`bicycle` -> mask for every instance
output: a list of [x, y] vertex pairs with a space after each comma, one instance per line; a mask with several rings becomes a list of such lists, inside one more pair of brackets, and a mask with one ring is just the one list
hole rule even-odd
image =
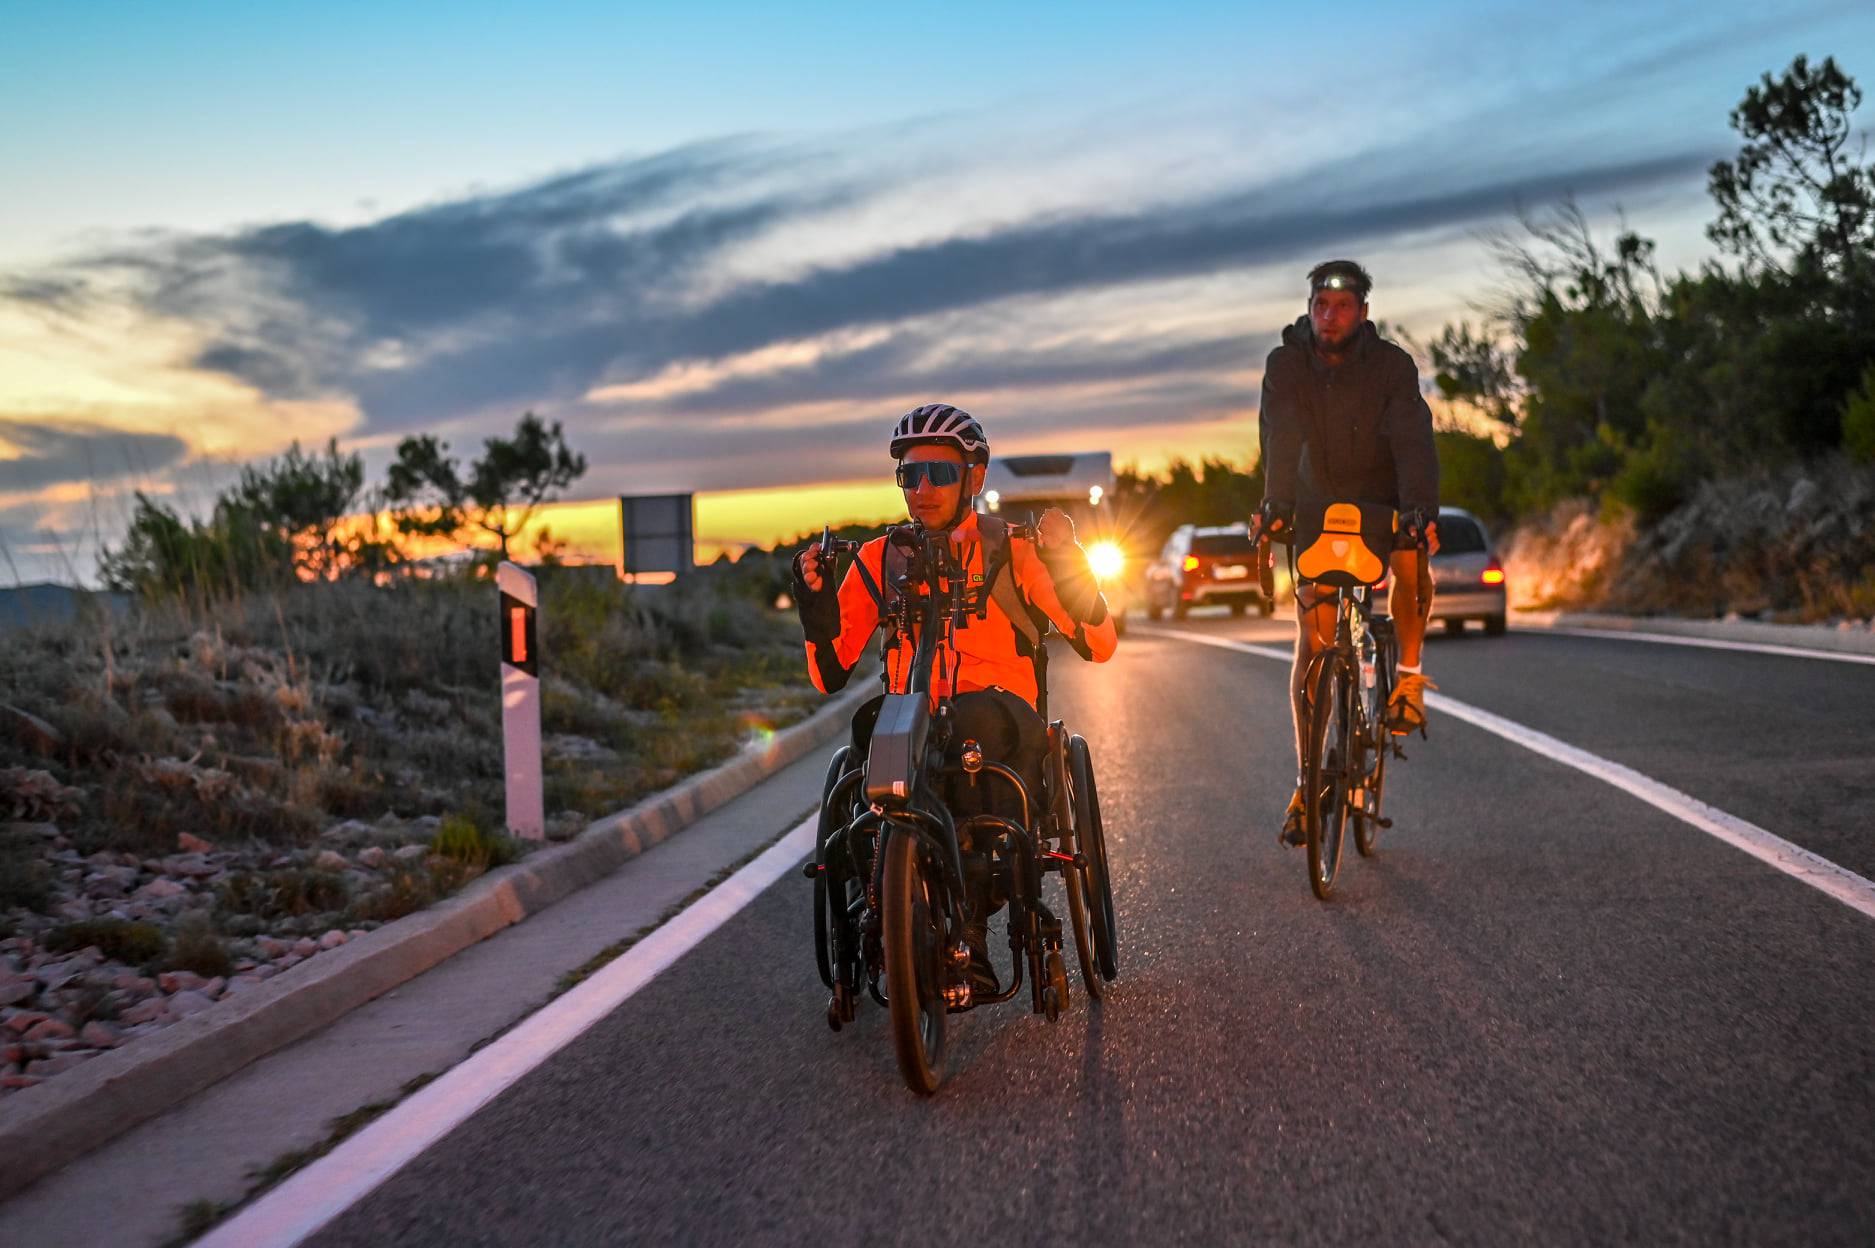
[[[1365, 858], [1378, 853], [1378, 833], [1393, 824], [1382, 812], [1388, 755], [1403, 756], [1387, 723], [1387, 709], [1397, 677], [1399, 649], [1391, 617], [1374, 613], [1374, 591], [1386, 578], [1400, 518], [1390, 507], [1337, 502], [1306, 518], [1299, 515], [1288, 546], [1292, 585], [1307, 581], [1331, 592], [1335, 610], [1334, 640], [1311, 657], [1303, 682], [1305, 701], [1302, 770], [1307, 867], [1312, 891], [1321, 901], [1330, 898], [1337, 878], [1348, 824], [1353, 823], [1357, 851]], [[1267, 580], [1270, 560], [1263, 554], [1259, 564]], [[1427, 559], [1423, 541], [1419, 543], [1419, 560]]]

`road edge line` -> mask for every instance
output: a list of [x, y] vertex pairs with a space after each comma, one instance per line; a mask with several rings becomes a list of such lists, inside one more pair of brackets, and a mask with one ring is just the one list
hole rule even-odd
[[590, 977], [421, 1089], [317, 1161], [281, 1183], [196, 1242], [197, 1248], [291, 1248], [309, 1238], [629, 999], [787, 874], [812, 848], [817, 817], [811, 815], [741, 869]]
[[[1868, 917], [1875, 918], [1875, 883], [1755, 824], [1721, 810], [1628, 767], [1527, 726], [1442, 694], [1426, 694], [1427, 705], [1518, 745], [1596, 778], [1755, 858]], [[1289, 650], [1156, 627], [1141, 632], [1286, 662], [1293, 657]]]
[[1555, 626], [1520, 630], [1530, 636], [1552, 635], [1599, 640], [1628, 641], [1740, 652], [1875, 666], [1875, 656], [1842, 651], [1834, 651], [1769, 643], [1622, 630]]
[[11, 1199], [51, 1173], [80, 1160], [124, 1132], [171, 1109], [260, 1058], [319, 1031], [347, 1013], [505, 928], [589, 886], [846, 731], [852, 708], [869, 693], [853, 687], [793, 725], [749, 744], [726, 761], [591, 823], [572, 841], [545, 846], [517, 862], [484, 875], [450, 898], [390, 923], [246, 992], [8, 1098], [0, 1119], [0, 1202]]

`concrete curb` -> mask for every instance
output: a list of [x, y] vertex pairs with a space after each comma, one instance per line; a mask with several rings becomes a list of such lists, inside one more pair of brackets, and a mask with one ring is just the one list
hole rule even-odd
[[276, 1049], [310, 1035], [336, 1018], [431, 968], [463, 949], [583, 888], [832, 739], [846, 727], [852, 706], [874, 692], [871, 681], [864, 681], [814, 714], [718, 766], [590, 825], [577, 838], [484, 876], [452, 898], [309, 960], [265, 984], [9, 1098], [0, 1131], [0, 1201]]
[[1835, 653], [1875, 655], [1875, 633], [1865, 629], [1838, 629], [1816, 625], [1791, 625], [1742, 620], [1699, 620], [1668, 617], [1629, 617], [1592, 613], [1557, 612], [1546, 625], [1538, 623], [1539, 613], [1513, 616], [1513, 624], [1526, 623], [1543, 626], [1617, 632], [1642, 632], [1714, 640], [1776, 645]]

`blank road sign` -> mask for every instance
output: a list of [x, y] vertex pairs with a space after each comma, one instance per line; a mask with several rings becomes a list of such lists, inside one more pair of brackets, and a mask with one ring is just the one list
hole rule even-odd
[[692, 493], [621, 497], [622, 571], [627, 576], [649, 573], [682, 573], [690, 570], [694, 562], [694, 503]]

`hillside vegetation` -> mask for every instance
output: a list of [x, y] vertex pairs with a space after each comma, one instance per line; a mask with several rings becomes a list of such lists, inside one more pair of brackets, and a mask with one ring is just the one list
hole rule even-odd
[[[367, 497], [357, 457], [298, 451], [252, 469], [202, 517], [186, 518], [146, 498], [124, 543], [104, 560], [111, 581], [137, 595], [128, 617], [100, 609], [70, 623], [13, 631], [0, 655], [0, 1039], [0, 1092], [30, 1085], [433, 902], [533, 846], [505, 834], [498, 603], [491, 570], [532, 503], [548, 496], [581, 467], [558, 434], [528, 417], [513, 440], [491, 439], [485, 461], [463, 475], [434, 440], [412, 439], [421, 471], [394, 488], [389, 526], [352, 520]], [[792, 613], [775, 609], [784, 564], [758, 553], [657, 587], [627, 587], [607, 568], [540, 567], [544, 766], [549, 835], [560, 839], [802, 717], [814, 706]], [[417, 559], [414, 544], [473, 530], [487, 543], [446, 565]]]

